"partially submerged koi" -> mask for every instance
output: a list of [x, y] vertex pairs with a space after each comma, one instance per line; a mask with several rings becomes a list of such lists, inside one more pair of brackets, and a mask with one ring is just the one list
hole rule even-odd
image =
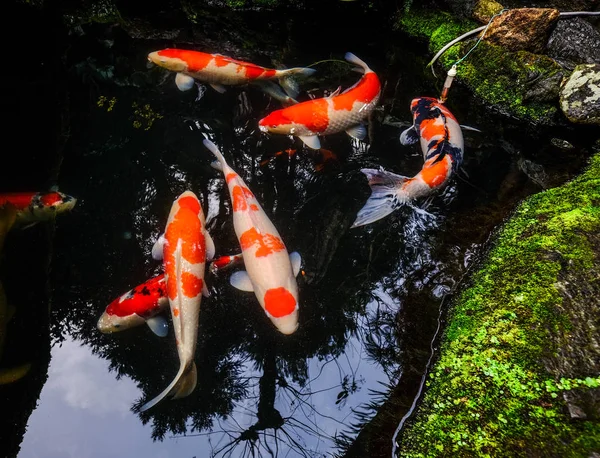
[[225, 255], [215, 259], [212, 261], [209, 267], [209, 271], [215, 276], [219, 271], [227, 269], [236, 265], [243, 262], [243, 257], [242, 253], [232, 255]]
[[349, 51], [345, 56], [346, 60], [360, 67], [364, 73], [361, 79], [353, 86], [340, 93], [340, 88], [327, 97], [309, 100], [273, 112], [259, 121], [259, 127], [262, 132], [295, 136], [299, 138], [309, 147], [313, 149], [320, 149], [319, 135], [327, 135], [344, 131], [352, 137], [362, 140], [366, 137], [367, 131], [364, 122], [377, 105], [381, 91], [381, 85], [378, 77], [364, 62]]
[[164, 398], [170, 396], [175, 399], [187, 396], [194, 390], [197, 382], [197, 371], [194, 359], [197, 339], [199, 314], [202, 295], [209, 295], [204, 280], [206, 260], [214, 257], [214, 244], [205, 226], [205, 217], [200, 202], [194, 193], [186, 191], [173, 203], [169, 216], [164, 235], [159, 237], [152, 250], [153, 256], [164, 261], [166, 290], [171, 312], [180, 364], [180, 368], [174, 379], [164, 391], [141, 407], [139, 411], [144, 411], [154, 406]]
[[261, 306], [276, 328], [283, 334], [292, 334], [298, 327], [298, 289], [296, 277], [300, 269], [301, 259], [297, 251], [289, 255], [286, 247], [277, 230], [266, 214], [253, 194], [238, 174], [230, 167], [217, 147], [210, 141], [205, 139], [204, 144], [219, 160], [213, 163], [213, 167], [221, 171], [227, 183], [232, 203], [234, 230], [239, 241], [246, 271], [237, 271], [230, 278], [231, 285], [243, 291], [254, 292]]
[[[316, 70], [311, 68], [297, 67], [286, 69], [275, 69], [267, 68], [219, 54], [210, 54], [199, 51], [171, 48], [151, 52], [148, 56], [148, 60], [159, 66], [176, 73], [176, 85], [182, 91], [186, 91], [192, 88], [196, 80], [207, 84], [220, 93], [225, 92], [227, 86], [236, 86], [248, 84], [257, 85], [270, 95], [288, 105], [296, 102], [299, 90], [295, 77], [312, 75]], [[281, 87], [273, 82], [278, 81]]]
[[16, 217], [14, 227], [30, 226], [39, 222], [49, 220], [53, 218], [58, 214], [71, 210], [75, 206], [77, 199], [71, 196], [55, 191], [48, 192], [22, 192], [6, 193], [0, 194], [0, 207], [9, 204], [15, 207], [16, 211]]
[[400, 142], [404, 145], [414, 144], [419, 141], [424, 159], [424, 163], [419, 173], [412, 178], [377, 169], [361, 169], [368, 179], [372, 194], [359, 212], [355, 221], [351, 227], [356, 227], [368, 224], [383, 218], [404, 204], [409, 204], [419, 198], [429, 195], [436, 190], [444, 187], [462, 163], [463, 159], [464, 143], [461, 127], [452, 113], [438, 99], [426, 97], [412, 99], [411, 110], [413, 117], [413, 125], [401, 133]]
[[135, 287], [110, 303], [98, 321], [97, 328], [103, 333], [112, 333], [125, 330], [145, 323], [157, 335], [163, 337], [167, 335], [168, 327], [166, 319], [158, 314], [167, 309], [169, 303], [166, 293], [165, 275], [161, 274]]

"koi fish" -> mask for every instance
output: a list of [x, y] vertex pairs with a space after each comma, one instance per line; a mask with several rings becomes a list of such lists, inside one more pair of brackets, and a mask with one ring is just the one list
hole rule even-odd
[[98, 321], [97, 328], [103, 333], [112, 333], [120, 331], [146, 323], [151, 330], [157, 335], [163, 337], [167, 335], [168, 327], [166, 320], [158, 314], [166, 309], [169, 303], [166, 294], [166, 285], [164, 273], [153, 278], [137, 286], [110, 303]]
[[222, 172], [227, 183], [232, 203], [234, 230], [239, 241], [246, 270], [235, 272], [230, 278], [231, 285], [242, 291], [254, 292], [261, 306], [276, 328], [283, 334], [292, 334], [298, 327], [298, 289], [296, 277], [300, 269], [301, 259], [297, 252], [289, 254], [278, 232], [252, 193], [241, 178], [227, 163], [216, 145], [205, 138], [204, 144], [219, 160], [211, 165]]
[[464, 142], [461, 127], [452, 113], [438, 99], [426, 97], [412, 99], [411, 110], [413, 117], [413, 125], [401, 133], [400, 144], [409, 145], [419, 141], [424, 158], [424, 163], [419, 173], [411, 178], [376, 169], [361, 169], [368, 179], [372, 194], [358, 213], [355, 221], [351, 227], [356, 227], [371, 223], [386, 216], [404, 204], [410, 205], [414, 200], [431, 194], [435, 190], [443, 188], [463, 161]]
[[219, 271], [236, 265], [243, 261], [242, 253], [234, 255], [228, 255], [222, 256], [212, 261], [209, 267], [210, 272], [215, 276]]
[[151, 252], [155, 258], [163, 259], [165, 270], [165, 278], [166, 290], [171, 312], [180, 364], [179, 370], [174, 379], [164, 391], [141, 407], [139, 411], [144, 411], [154, 406], [168, 395], [175, 399], [185, 397], [194, 390], [197, 380], [197, 370], [194, 360], [197, 338], [200, 307], [202, 295], [209, 296], [204, 280], [205, 262], [214, 256], [214, 244], [205, 226], [205, 217], [200, 203], [196, 195], [190, 191], [184, 191], [173, 204], [167, 222], [165, 233], [157, 240]]
[[0, 194], [0, 207], [10, 203], [17, 209], [15, 227], [20, 226], [28, 227], [41, 221], [46, 221], [52, 219], [56, 215], [71, 210], [75, 205], [78, 199], [56, 191], [49, 192], [26, 192], [8, 193]]
[[[295, 103], [299, 92], [297, 84], [294, 80], [294, 76], [310, 76], [317, 70], [311, 68], [297, 67], [286, 69], [272, 69], [259, 66], [251, 63], [238, 60], [219, 54], [210, 54], [198, 51], [170, 48], [148, 53], [148, 60], [161, 67], [176, 73], [175, 82], [180, 91], [187, 91], [193, 87], [195, 80], [208, 84], [220, 93], [226, 92], [226, 86], [236, 86], [248, 84], [254, 84], [259, 86], [270, 95], [287, 104]], [[277, 80], [285, 92], [285, 93], [272, 81]]]
[[295, 136], [299, 138], [309, 147], [313, 149], [320, 149], [319, 135], [327, 135], [344, 131], [352, 137], [362, 140], [366, 137], [367, 131], [363, 123], [374, 109], [379, 99], [381, 91], [381, 85], [378, 77], [364, 62], [349, 51], [345, 56], [346, 60], [362, 68], [363, 76], [356, 84], [341, 93], [339, 88], [329, 96], [305, 101], [273, 112], [259, 120], [259, 129], [263, 132]]
[[285, 155], [286, 155], [290, 158], [294, 156], [297, 152], [296, 149], [288, 148], [284, 150], [282, 150], [277, 152], [271, 156], [265, 159], [264, 159], [260, 162], [260, 166], [263, 166], [267, 164], [273, 159], [280, 156]]

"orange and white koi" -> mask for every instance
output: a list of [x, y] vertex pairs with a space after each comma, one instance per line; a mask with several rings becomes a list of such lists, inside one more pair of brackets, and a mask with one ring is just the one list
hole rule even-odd
[[[297, 67], [286, 69], [275, 69], [267, 68], [219, 54], [210, 54], [199, 51], [171, 48], [151, 52], [148, 56], [148, 60], [153, 63], [176, 73], [176, 85], [182, 92], [193, 88], [195, 80], [208, 84], [220, 93], [225, 92], [227, 86], [236, 86], [250, 84], [254, 84], [259, 86], [270, 95], [289, 105], [296, 102], [299, 91], [295, 77], [312, 75], [316, 70], [311, 68]], [[274, 80], [278, 81], [282, 88], [273, 82]]]
[[246, 270], [235, 272], [230, 278], [231, 285], [243, 291], [254, 292], [261, 306], [276, 328], [283, 334], [292, 334], [298, 327], [298, 289], [296, 277], [300, 269], [301, 259], [297, 252], [289, 254], [283, 240], [254, 195], [241, 178], [227, 163], [216, 145], [205, 138], [204, 144], [216, 157], [219, 161], [212, 164], [214, 168], [221, 170], [227, 183], [232, 203], [234, 230], [239, 241]]
[[97, 328], [103, 333], [112, 333], [120, 331], [146, 323], [151, 330], [159, 336], [163, 337], [167, 335], [168, 327], [166, 320], [159, 314], [166, 309], [169, 303], [166, 293], [165, 275], [161, 274], [137, 286], [114, 300], [108, 305], [98, 321]]
[[327, 135], [344, 131], [352, 137], [362, 140], [366, 137], [367, 131], [364, 122], [376, 106], [381, 92], [381, 86], [378, 76], [360, 59], [348, 51], [345, 56], [346, 60], [360, 67], [364, 73], [362, 78], [354, 85], [340, 94], [340, 88], [327, 97], [314, 99], [299, 103], [271, 113], [259, 121], [259, 127], [262, 132], [296, 136], [312, 149], [320, 149], [320, 143], [318, 135]]
[[6, 193], [0, 194], [0, 207], [9, 204], [16, 208], [16, 214], [15, 227], [22, 226], [30, 226], [38, 222], [50, 220], [58, 214], [71, 210], [75, 206], [77, 199], [71, 196], [55, 191], [48, 192], [22, 192]]
[[169, 301], [180, 364], [179, 371], [168, 387], [156, 397], [142, 406], [139, 411], [144, 411], [152, 407], [168, 395], [175, 399], [187, 396], [194, 390], [197, 380], [197, 371], [194, 359], [197, 339], [199, 315], [202, 295], [209, 295], [204, 280], [206, 261], [214, 256], [214, 244], [205, 227], [205, 217], [200, 203], [194, 192], [186, 191], [173, 203], [169, 216], [164, 235], [159, 238], [152, 249], [153, 257], [163, 259], [167, 297]]
[[429, 195], [434, 191], [444, 187], [463, 161], [464, 142], [461, 127], [452, 113], [438, 99], [426, 97], [412, 99], [411, 110], [413, 117], [413, 125], [401, 133], [400, 142], [404, 145], [414, 144], [419, 140], [424, 159], [424, 163], [419, 173], [412, 178], [377, 169], [360, 169], [368, 178], [371, 195], [358, 214], [352, 228], [371, 223], [386, 216], [404, 204], [410, 205], [414, 200]]

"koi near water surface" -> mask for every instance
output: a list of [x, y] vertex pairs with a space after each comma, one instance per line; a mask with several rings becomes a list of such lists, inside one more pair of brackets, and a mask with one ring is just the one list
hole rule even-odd
[[230, 167], [217, 147], [210, 141], [205, 139], [204, 144], [219, 160], [211, 165], [222, 172], [228, 185], [232, 205], [234, 229], [242, 250], [243, 260], [246, 270], [235, 272], [230, 278], [231, 285], [242, 291], [254, 292], [261, 306], [276, 328], [283, 334], [291, 334], [298, 329], [298, 289], [296, 277], [300, 269], [301, 259], [298, 253], [289, 254], [281, 237], [253, 194], [238, 174]]
[[400, 134], [400, 142], [404, 145], [410, 145], [419, 141], [425, 162], [420, 172], [412, 178], [377, 169], [360, 169], [368, 177], [368, 183], [371, 189], [371, 195], [362, 209], [358, 212], [356, 220], [351, 227], [356, 227], [368, 224], [383, 218], [401, 206], [412, 202], [416, 199], [429, 195], [435, 190], [443, 188], [463, 161], [464, 142], [461, 127], [452, 113], [437, 99], [428, 97], [414, 98], [411, 103], [411, 111], [413, 115], [413, 125]]
[[[316, 70], [311, 68], [297, 67], [286, 69], [275, 69], [267, 68], [218, 54], [210, 54], [198, 51], [170, 48], [153, 52], [148, 55], [148, 60], [161, 67], [176, 72], [176, 85], [182, 92], [192, 88], [196, 80], [207, 84], [220, 93], [226, 92], [226, 86], [238, 86], [248, 84], [253, 84], [259, 86], [268, 94], [288, 105], [295, 103], [299, 92], [298, 86], [294, 78], [298, 76], [305, 77], [313, 74]], [[277, 80], [281, 87], [273, 82]]]
[[327, 135], [344, 131], [352, 137], [362, 140], [366, 137], [367, 131], [363, 123], [374, 109], [379, 99], [381, 91], [381, 85], [378, 77], [365, 63], [353, 54], [348, 52], [345, 56], [346, 60], [360, 67], [364, 73], [363, 77], [354, 85], [341, 93], [339, 88], [332, 94], [327, 97], [315, 99], [299, 103], [286, 108], [274, 111], [259, 121], [259, 127], [262, 132], [295, 136], [299, 138], [309, 147], [313, 149], [320, 149], [320, 143], [318, 135]]
[[198, 322], [202, 295], [209, 295], [204, 280], [206, 261], [214, 256], [214, 244], [205, 227], [205, 217], [200, 202], [194, 193], [186, 190], [172, 205], [164, 235], [159, 238], [152, 249], [153, 257], [163, 259], [165, 271], [165, 281], [180, 362], [180, 368], [174, 379], [164, 391], [141, 407], [139, 411], [144, 411], [154, 406], [164, 398], [170, 396], [175, 399], [187, 396], [194, 390], [197, 382], [197, 371], [194, 359], [198, 332]]
[[24, 192], [6, 193], [0, 194], [0, 207], [8, 204], [13, 205], [16, 209], [16, 214], [15, 227], [30, 226], [38, 222], [50, 220], [58, 214], [71, 210], [75, 206], [77, 199], [71, 196], [55, 191], [48, 192]]

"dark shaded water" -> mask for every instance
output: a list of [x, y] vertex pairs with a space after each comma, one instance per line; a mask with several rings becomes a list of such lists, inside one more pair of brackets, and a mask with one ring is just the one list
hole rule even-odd
[[[397, 37], [331, 33], [305, 38], [298, 25], [309, 18], [297, 18], [286, 32], [286, 67], [342, 58], [350, 50], [368, 63], [385, 85], [380, 105], [370, 124], [370, 140], [359, 143], [342, 134], [323, 138], [320, 154], [303, 147], [299, 140], [261, 134], [256, 121], [280, 105], [255, 88], [233, 89], [222, 95], [208, 87], [203, 97], [177, 91], [172, 73], [146, 66], [146, 53], [169, 46], [193, 47], [271, 65], [266, 55], [258, 50], [233, 54], [245, 32], [230, 42], [215, 32], [209, 48], [163, 39], [133, 39], [117, 27], [86, 26], [63, 40], [46, 58], [59, 60], [56, 81], [39, 83], [55, 89], [53, 107], [44, 106], [59, 133], [47, 148], [64, 148], [64, 156], [37, 168], [38, 177], [6, 173], [0, 191], [59, 185], [60, 190], [79, 199], [74, 211], [48, 223], [9, 236], [2, 265], [9, 301], [29, 312], [16, 317], [7, 352], [37, 361], [31, 375], [14, 386], [0, 387], [12, 443], [20, 442], [17, 418], [28, 423], [18, 457], [111, 456], [325, 456], [347, 452], [352, 456], [390, 456], [393, 432], [413, 401], [430, 352], [431, 340], [452, 293], [484, 247], [489, 235], [522, 197], [574, 177], [590, 154], [591, 134], [570, 128], [532, 129], [508, 120], [483, 107], [458, 85], [447, 103], [461, 123], [481, 128], [482, 134], [466, 132], [465, 172], [440, 194], [422, 204], [432, 216], [423, 216], [406, 207], [368, 227], [348, 229], [370, 192], [360, 168], [380, 166], [405, 176], [417, 173], [423, 162], [417, 147], [401, 147], [397, 136], [411, 122], [408, 107], [413, 96], [437, 96], [441, 82], [428, 78], [423, 63], [424, 50]], [[275, 331], [252, 295], [231, 288], [227, 272], [207, 279], [212, 295], [202, 303], [196, 360], [199, 370], [198, 389], [182, 400], [164, 402], [139, 416], [130, 409], [160, 392], [174, 376], [179, 365], [171, 330], [167, 338], [156, 337], [145, 327], [105, 336], [96, 330], [97, 319], [111, 300], [162, 270], [149, 251], [165, 224], [172, 201], [184, 190], [193, 190], [201, 199], [218, 255], [239, 252], [232, 225], [228, 194], [220, 174], [209, 166], [213, 157], [200, 143], [209, 136], [254, 192], [291, 251], [301, 253], [304, 273], [300, 278], [300, 330], [288, 337]], [[319, 76], [301, 86], [314, 95], [351, 85], [360, 77], [341, 62], [318, 63]], [[23, 97], [33, 122], [36, 96]], [[551, 138], [565, 139], [574, 145], [570, 150], [555, 146]], [[290, 148], [298, 151], [291, 157], [274, 154]], [[278, 49], [280, 37], [275, 36], [267, 49]], [[27, 416], [41, 391], [37, 408]]]

